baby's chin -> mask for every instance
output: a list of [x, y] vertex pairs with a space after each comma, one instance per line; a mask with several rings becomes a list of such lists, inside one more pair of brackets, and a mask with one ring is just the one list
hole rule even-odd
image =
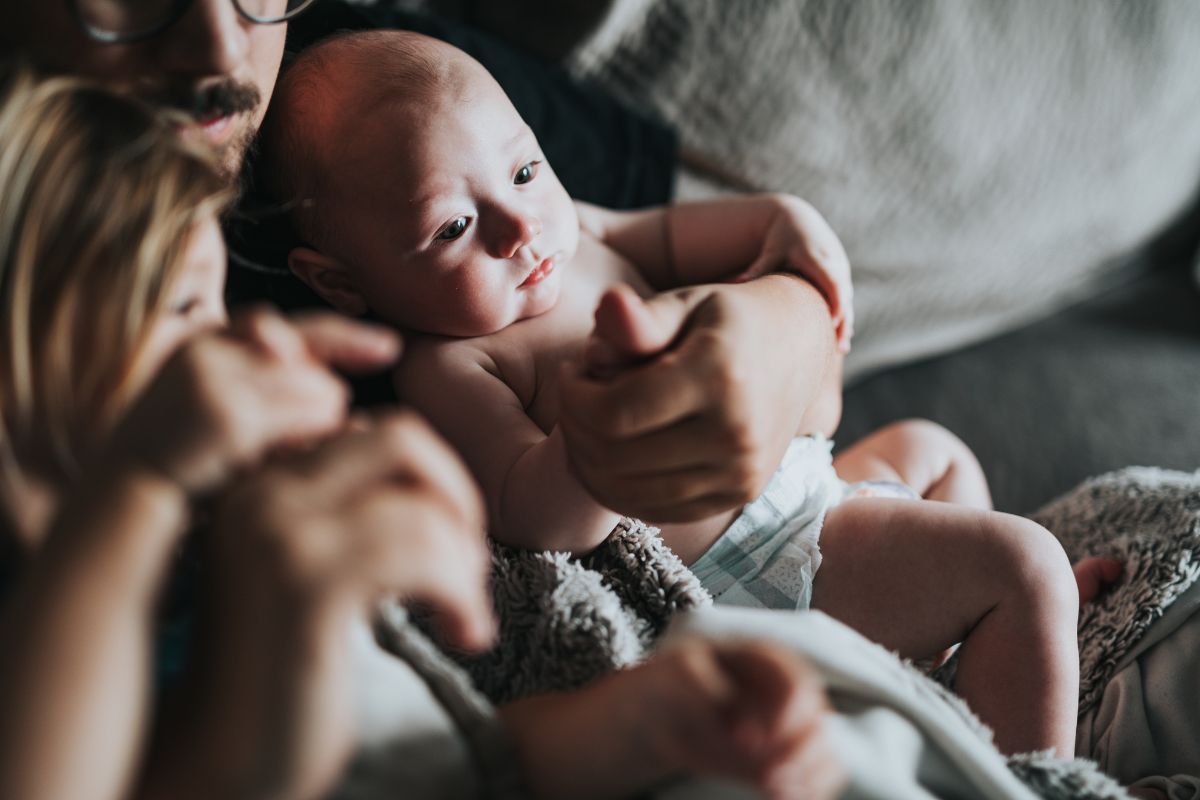
[[521, 307], [515, 322], [536, 317], [548, 313], [556, 306], [560, 296], [562, 284], [558, 268], [536, 285], [517, 289]]

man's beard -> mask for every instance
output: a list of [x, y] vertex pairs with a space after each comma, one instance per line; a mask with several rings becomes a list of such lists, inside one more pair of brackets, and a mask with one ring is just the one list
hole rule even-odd
[[[182, 86], [157, 92], [151, 99], [169, 108], [182, 112], [198, 125], [220, 117], [234, 117], [251, 114], [257, 110], [261, 102], [261, 93], [254, 84], [239, 82], [232, 78], [204, 86]], [[248, 148], [256, 133], [251, 126], [247, 125], [235, 132], [231, 138], [219, 147], [219, 156], [228, 178], [232, 179], [236, 177]]]

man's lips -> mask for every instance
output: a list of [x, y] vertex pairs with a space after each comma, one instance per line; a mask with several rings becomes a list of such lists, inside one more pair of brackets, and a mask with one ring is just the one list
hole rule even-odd
[[552, 257], [543, 260], [525, 279], [517, 288], [527, 288], [536, 285], [542, 281], [552, 273], [555, 267], [555, 259]]
[[197, 120], [197, 127], [208, 141], [214, 145], [222, 144], [233, 132], [235, 115], [215, 114]]

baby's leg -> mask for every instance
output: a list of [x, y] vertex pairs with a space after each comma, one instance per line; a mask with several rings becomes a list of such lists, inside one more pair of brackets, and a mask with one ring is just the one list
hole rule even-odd
[[1073, 753], [1078, 683], [1077, 623], [1078, 594], [1068, 559], [1057, 541], [1043, 528], [1023, 518], [944, 503], [875, 499], [850, 500], [830, 510], [821, 534], [822, 563], [814, 582], [813, 607], [830, 614], [873, 640], [910, 658], [927, 657], [961, 641], [955, 688], [995, 733], [997, 746], [1006, 754], [1056, 747], [1061, 757]]
[[887, 480], [900, 481], [913, 489], [925, 499], [942, 501], [983, 509], [992, 509], [992, 503], [985, 476], [976, 458], [966, 444], [945, 428], [928, 420], [913, 419], [893, 423], [870, 434], [841, 452], [834, 460], [835, 470], [842, 479], [851, 483], [864, 480]]
[[612, 674], [579, 691], [526, 698], [499, 709], [510, 732], [531, 788], [538, 797], [605, 798], [635, 795], [666, 779], [683, 775], [733, 778], [748, 782], [772, 798], [834, 798], [845, 779], [825, 737], [823, 723], [828, 706], [822, 683], [805, 661], [781, 647], [757, 643], [714, 643], [692, 638], [662, 650], [640, 666]]

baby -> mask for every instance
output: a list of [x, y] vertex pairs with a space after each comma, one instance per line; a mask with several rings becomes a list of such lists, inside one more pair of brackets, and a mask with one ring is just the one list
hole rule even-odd
[[[841, 350], [849, 339], [849, 269], [840, 244], [818, 213], [797, 198], [770, 195], [621, 213], [573, 203], [505, 93], [482, 66], [451, 46], [405, 31], [342, 36], [306, 52], [282, 79], [268, 132], [273, 177], [284, 197], [297, 199], [296, 223], [309, 245], [290, 254], [291, 270], [337, 309], [355, 315], [371, 312], [415, 335], [397, 378], [398, 389], [460, 449], [485, 491], [492, 536], [514, 546], [584, 552], [598, 545], [620, 518], [595, 500], [574, 477], [559, 422], [559, 370], [583, 350], [597, 374], [621, 370], [631, 337], [655, 321], [644, 299], [670, 289], [682, 304], [694, 303], [710, 282], [811, 280], [827, 298]], [[693, 523], [662, 525], [662, 537], [696, 572], [719, 601], [776, 608], [819, 608], [907, 658], [926, 658], [962, 642], [956, 688], [993, 730], [1002, 751], [1073, 750], [1078, 672], [1076, 644], [1077, 590], [1065, 553], [1049, 533], [1029, 520], [992, 511], [981, 471], [964, 445], [931, 423], [906, 423], [880, 431], [831, 461], [827, 428], [808, 418], [762, 497], [739, 509]], [[630, 451], [629, 475], [651, 493], [672, 479], [704, 484], [682, 452], [679, 475], [639, 477], [636, 451]], [[825, 376], [831, 406], [839, 409], [840, 355]]]

